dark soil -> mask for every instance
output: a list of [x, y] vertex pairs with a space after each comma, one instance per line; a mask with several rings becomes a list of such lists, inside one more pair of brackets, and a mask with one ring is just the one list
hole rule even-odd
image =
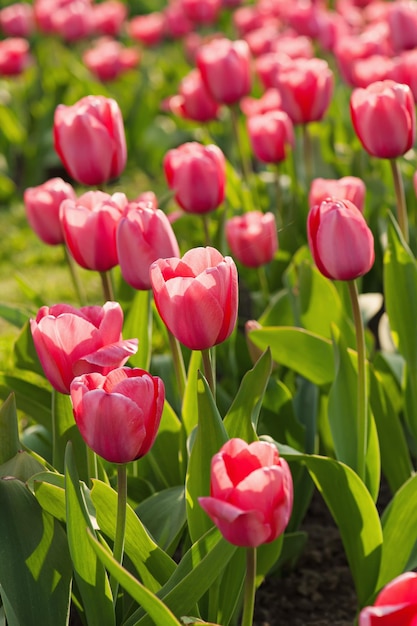
[[338, 530], [320, 495], [316, 492], [302, 527], [308, 534], [307, 544], [295, 568], [282, 578], [275, 576], [266, 580], [257, 592], [254, 626], [354, 626], [357, 609], [357, 599], [352, 579]]

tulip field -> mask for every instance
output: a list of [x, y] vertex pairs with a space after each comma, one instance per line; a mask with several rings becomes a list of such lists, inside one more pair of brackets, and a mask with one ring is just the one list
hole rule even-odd
[[[255, 610], [259, 587], [273, 579], [279, 585], [297, 566], [309, 540], [303, 524], [318, 493], [333, 520], [343, 546], [355, 594], [352, 613], [358, 626], [417, 626], [417, 204], [416, 109], [417, 91], [417, 0], [36, 0], [26, 2], [0, 1], [0, 284], [0, 626], [173, 626], [177, 625], [260, 626]], [[296, 605], [286, 624], [299, 624]]]

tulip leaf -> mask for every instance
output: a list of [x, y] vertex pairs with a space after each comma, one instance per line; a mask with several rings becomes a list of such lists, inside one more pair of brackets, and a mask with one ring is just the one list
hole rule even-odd
[[36, 381], [34, 375], [28, 372], [14, 370], [12, 373], [0, 372], [0, 396], [6, 400], [11, 390], [15, 395], [17, 408], [47, 428], [51, 428], [51, 390], [46, 388], [48, 384], [44, 378], [39, 378], [39, 382]]
[[73, 445], [73, 453], [75, 457], [78, 470], [81, 476], [84, 480], [88, 480], [87, 453], [87, 448], [85, 443], [82, 438], [74, 419], [70, 397], [53, 390], [52, 394], [53, 446], [53, 464], [57, 471], [62, 472], [64, 471], [65, 456], [68, 442], [71, 441]]
[[15, 479], [0, 479], [0, 593], [3, 603], [8, 626], [65, 626], [68, 622], [72, 570], [64, 530], [54, 518], [43, 510], [22, 481]]
[[136, 509], [136, 513], [141, 521], [150, 533], [159, 546], [169, 554], [173, 553], [177, 545], [186, 523], [185, 495], [183, 486], [175, 486], [154, 494], [142, 502]]
[[417, 541], [417, 475], [414, 475], [397, 491], [383, 513], [381, 519], [383, 534], [383, 544], [381, 564], [377, 587], [377, 591], [394, 578], [404, 572], [413, 549]]
[[210, 389], [204, 377], [200, 375], [198, 390], [198, 424], [189, 459], [186, 478], [186, 500], [188, 525], [190, 536], [193, 542], [197, 541], [208, 529], [212, 527], [212, 522], [197, 502], [199, 497], [209, 495], [210, 487], [210, 474], [211, 460], [228, 438], [223, 422], [219, 414]]
[[201, 366], [201, 362], [202, 356], [201, 351], [192, 351], [188, 367], [187, 378], [184, 396], [182, 404], [182, 418], [187, 435], [188, 437], [197, 424], [198, 420], [198, 394], [197, 390], [198, 382], [198, 373]]
[[[175, 570], [175, 563], [153, 540], [132, 508], [128, 505], [127, 510], [125, 537], [125, 551], [136, 569], [142, 581], [150, 591], [155, 592], [166, 582]], [[91, 494], [92, 500], [96, 508], [97, 521], [102, 532], [114, 541], [116, 526], [117, 504], [117, 494], [111, 487], [100, 481], [94, 479]]]
[[102, 546], [92, 534], [88, 530], [88, 536], [91, 544], [98, 557], [110, 573], [138, 604], [140, 604], [147, 613], [152, 619], [154, 624], [163, 624], [167, 626], [181, 626], [181, 624], [175, 617], [171, 611], [165, 606], [161, 600], [136, 579], [114, 559], [109, 550]]
[[230, 438], [239, 437], [249, 443], [254, 441], [258, 438], [256, 433], [259, 414], [268, 381], [271, 373], [272, 364], [270, 351], [268, 348], [258, 360], [254, 367], [246, 373], [242, 380], [240, 387], [231, 406], [224, 419], [224, 425]]
[[2, 435], [0, 439], [0, 466], [9, 460], [17, 454], [20, 448], [18, 429], [18, 422], [15, 398], [14, 394], [10, 394], [6, 401], [2, 405], [0, 409], [0, 431]]
[[[218, 587], [217, 616], [209, 616], [216, 619], [217, 623], [227, 626], [230, 622], [237, 608], [238, 604], [241, 599], [241, 594], [244, 583], [246, 567], [246, 551], [238, 548], [226, 566], [222, 574], [215, 583]], [[259, 560], [257, 557], [257, 565], [259, 565]]]
[[135, 292], [134, 296], [129, 303], [129, 308], [123, 324], [123, 337], [130, 339], [133, 338], [138, 338], [138, 351], [133, 355], [129, 357], [129, 365], [143, 369], [148, 371], [150, 366], [151, 354], [152, 321], [151, 302], [151, 292], [147, 290], [140, 290]]
[[14, 367], [25, 370], [29, 370], [45, 377], [42, 366], [41, 365], [35, 348], [29, 322], [28, 320], [19, 334], [14, 346]]
[[352, 575], [360, 605], [363, 606], [371, 595], [376, 591], [381, 558], [383, 539], [381, 524], [377, 509], [367, 488], [355, 472], [348, 466], [334, 459], [313, 455], [287, 455], [283, 453], [287, 460], [305, 463], [317, 487], [324, 499], [339, 529]]
[[271, 348], [272, 357], [277, 363], [292, 369], [317, 385], [325, 385], [331, 382], [334, 376], [333, 365], [333, 350], [331, 341], [301, 328], [281, 326], [283, 327], [265, 327], [261, 329], [250, 331], [249, 335], [251, 340], [264, 351], [267, 347]]
[[113, 600], [109, 582], [105, 569], [92, 547], [86, 531], [88, 529], [95, 535], [92, 522], [88, 510], [80, 483], [70, 442], [67, 446], [65, 458], [65, 478], [66, 512], [68, 543], [74, 570], [75, 579], [82, 599], [86, 620], [89, 626], [115, 626], [115, 617], [113, 609]]

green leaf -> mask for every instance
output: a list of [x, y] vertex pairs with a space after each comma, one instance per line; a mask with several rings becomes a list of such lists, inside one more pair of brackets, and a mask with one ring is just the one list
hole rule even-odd
[[87, 450], [86, 445], [82, 438], [74, 419], [70, 397], [53, 390], [52, 395], [53, 447], [53, 465], [58, 472], [63, 472], [64, 468], [66, 451], [68, 442], [73, 443], [73, 453], [75, 457], [78, 470], [84, 480], [88, 480]]
[[[174, 562], [152, 539], [132, 508], [128, 504], [127, 510], [125, 537], [125, 552], [135, 567], [142, 581], [150, 591], [155, 592], [165, 584], [175, 570], [176, 566]], [[97, 521], [102, 532], [113, 541], [115, 536], [117, 508], [117, 494], [111, 487], [100, 481], [94, 479], [91, 495], [92, 500], [96, 508]]]
[[2, 434], [0, 440], [0, 466], [7, 461], [16, 455], [20, 449], [18, 431], [18, 423], [15, 399], [14, 394], [10, 394], [6, 401], [2, 405], [0, 409], [0, 431]]
[[377, 509], [367, 488], [354, 471], [346, 465], [333, 459], [312, 455], [285, 455], [288, 460], [305, 463], [318, 489], [322, 495], [339, 529], [357, 593], [360, 606], [364, 605], [370, 596], [376, 591], [379, 572], [383, 540], [381, 525]]
[[15, 395], [17, 408], [29, 416], [35, 421], [50, 429], [51, 427], [51, 389], [44, 377], [38, 378], [33, 374], [29, 372], [16, 370], [11, 373], [0, 372], [0, 394], [3, 398], [7, 397], [12, 389]]
[[385, 510], [381, 519], [383, 534], [383, 544], [381, 564], [376, 590], [380, 589], [391, 580], [405, 571], [410, 556], [417, 541], [417, 475], [414, 475], [398, 490]]
[[26, 369], [34, 372], [44, 377], [44, 373], [37, 354], [34, 344], [30, 328], [30, 324], [28, 320], [23, 327], [15, 343], [14, 350], [14, 364], [17, 369]]
[[169, 554], [173, 553], [185, 526], [186, 522], [185, 495], [183, 486], [176, 486], [154, 494], [144, 501], [136, 508], [136, 512], [141, 521], [151, 534], [159, 546]]
[[224, 419], [224, 425], [230, 438], [239, 437], [249, 443], [254, 441], [258, 438], [256, 434], [258, 418], [266, 388], [271, 373], [272, 363], [270, 350], [268, 348], [259, 359], [253, 368], [246, 373], [242, 380], [241, 384], [232, 404]]
[[195, 438], [190, 454], [186, 478], [186, 493], [187, 517], [190, 536], [193, 542], [197, 541], [208, 529], [212, 527], [212, 522], [200, 506], [197, 497], [209, 495], [211, 459], [228, 439], [226, 431], [206, 380], [201, 375], [198, 391], [198, 424]]
[[75, 578], [82, 600], [88, 626], [115, 626], [115, 617], [113, 609], [113, 600], [109, 582], [104, 567], [92, 547], [87, 534], [87, 528], [95, 536], [93, 527], [80, 484], [72, 450], [71, 444], [68, 444], [65, 459], [65, 478], [66, 512], [68, 543], [74, 570]]
[[0, 479], [0, 554], [0, 592], [9, 626], [66, 626], [68, 622], [72, 570], [64, 531], [58, 522], [51, 516], [43, 511], [34, 497], [21, 481], [14, 479]]
[[136, 291], [134, 296], [129, 303], [129, 308], [123, 326], [123, 336], [127, 338], [138, 338], [138, 349], [137, 353], [129, 358], [129, 365], [149, 371], [151, 356], [152, 317], [151, 310], [151, 291], [145, 291]]
[[110, 573], [138, 604], [140, 604], [152, 619], [155, 624], [163, 624], [167, 626], [181, 626], [181, 624], [167, 607], [150, 591], [136, 579], [114, 559], [109, 551], [100, 544], [90, 532], [87, 533], [92, 546], [97, 555], [106, 568]]
[[333, 349], [330, 341], [301, 328], [293, 327], [265, 327], [258, 330], [254, 330], [249, 333], [251, 340], [259, 347], [264, 350], [270, 346], [273, 360], [297, 372], [312, 382], [318, 385], [325, 385], [331, 382], [334, 376], [333, 365]]
[[0, 303], [0, 317], [16, 327], [19, 328], [23, 327], [26, 322], [27, 322], [29, 314], [27, 311], [22, 311], [22, 309], [17, 307], [11, 306], [4, 303]]
[[201, 367], [201, 360], [202, 358], [201, 351], [192, 351], [188, 368], [186, 386], [182, 406], [182, 418], [187, 436], [187, 438], [198, 423], [198, 374]]

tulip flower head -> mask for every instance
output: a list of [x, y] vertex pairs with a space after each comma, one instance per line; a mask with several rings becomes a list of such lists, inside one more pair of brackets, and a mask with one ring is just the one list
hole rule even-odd
[[231, 257], [224, 257], [213, 247], [191, 249], [181, 259], [177, 258], [159, 259], [151, 265], [150, 275], [155, 303], [161, 317], [168, 329], [179, 341], [192, 350], [204, 350], [225, 341], [232, 332], [236, 324], [238, 299], [238, 283], [236, 266]]
[[58, 105], [55, 111], [53, 132], [54, 136], [54, 147], [69, 174], [79, 183], [87, 185], [97, 185], [108, 181], [119, 176], [125, 167], [127, 156], [126, 142], [122, 116], [119, 106], [115, 100], [101, 96], [86, 96], [72, 106]]
[[71, 383], [70, 392], [75, 420], [82, 436], [88, 446], [107, 461], [120, 464], [129, 462], [144, 456], [150, 449], [154, 442], [160, 422], [164, 405], [165, 391], [161, 378], [151, 376], [148, 372], [137, 368], [122, 367], [113, 370], [106, 375], [94, 373], [77, 376]]
[[291, 516], [293, 501], [293, 485], [291, 473], [287, 462], [281, 458], [275, 446], [267, 442], [259, 441], [248, 444], [237, 437], [228, 441], [211, 460], [210, 497], [199, 497], [199, 503], [218, 528], [226, 540], [235, 545], [245, 547], [256, 547], [262, 544], [272, 542], [284, 532]]
[[364, 89], [360, 88], [353, 90], [350, 101], [350, 107], [352, 122], [356, 133], [365, 149], [370, 155], [382, 158], [394, 159], [406, 153], [414, 144], [416, 123], [414, 98], [408, 85], [397, 83], [390, 79], [373, 83]]
[[96, 372], [104, 375], [126, 363], [127, 359], [137, 351], [137, 339], [122, 340], [123, 311], [117, 302], [107, 302], [102, 306], [88, 306], [78, 309], [66, 304], [58, 304], [51, 307], [43, 306], [38, 312], [36, 318], [30, 320], [30, 324], [34, 345], [46, 377], [55, 390], [69, 395], [71, 382], [74, 377], [85, 373]]
[[28, 221], [31, 227], [40, 239], [45, 243], [49, 245], [56, 245], [64, 242], [64, 235], [62, 229], [60, 218], [60, 205], [65, 199], [76, 200], [76, 195], [72, 186], [61, 178], [53, 178], [38, 186], [27, 188], [24, 192], [24, 202]]
[[366, 190], [365, 184], [361, 178], [350, 176], [346, 176], [339, 179], [333, 179], [315, 178], [311, 184], [309, 194], [309, 206], [311, 207], [329, 198], [333, 198], [343, 200], [350, 200], [363, 214]]
[[379, 592], [373, 605], [366, 607], [360, 612], [359, 619], [359, 626], [400, 626], [416, 626], [417, 622], [417, 573], [413, 572], [407, 572], [400, 575], [390, 582]]
[[278, 249], [278, 240], [275, 216], [270, 212], [264, 214], [259, 211], [250, 211], [241, 216], [236, 216], [231, 218], [226, 222], [225, 229], [226, 238], [230, 249], [234, 257], [245, 266], [255, 268], [270, 262]]
[[247, 128], [252, 149], [255, 155], [260, 161], [268, 163], [278, 163], [285, 160], [290, 149], [295, 143], [293, 124], [289, 116], [283, 111], [270, 111], [259, 115], [253, 115], [247, 119]]
[[328, 278], [336, 280], [352, 280], [367, 273], [372, 267], [374, 260], [374, 241], [372, 233], [359, 209], [350, 200], [342, 200], [328, 199], [311, 208], [308, 215], [307, 228], [309, 246], [316, 265], [322, 274]]

